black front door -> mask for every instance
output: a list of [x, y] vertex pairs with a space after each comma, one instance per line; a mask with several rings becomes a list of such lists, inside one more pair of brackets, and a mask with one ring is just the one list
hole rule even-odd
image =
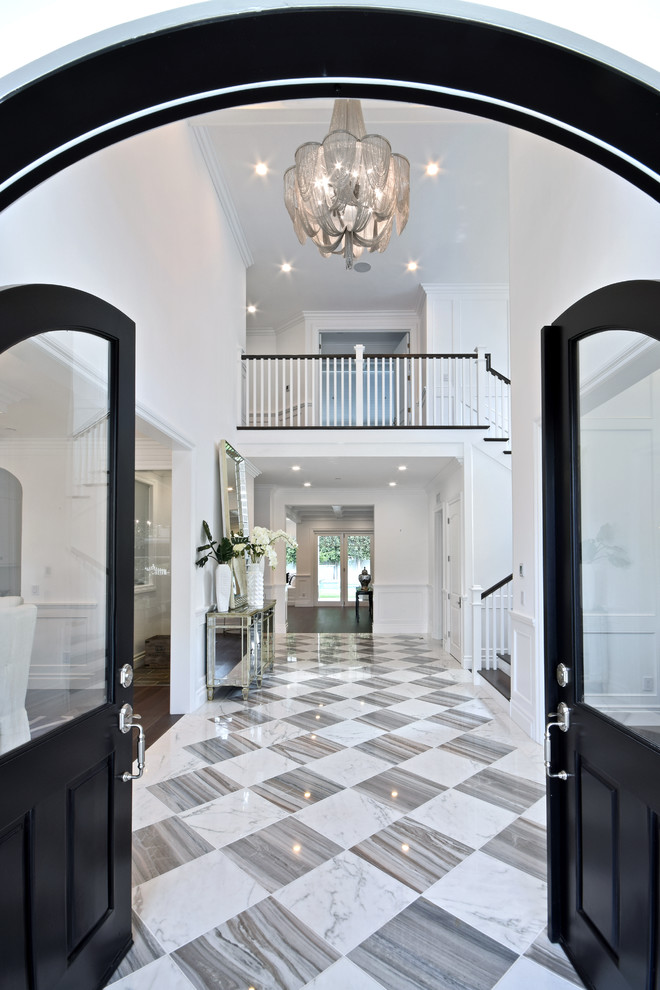
[[79, 291], [38, 284], [0, 289], [0, 877], [0, 986], [9, 990], [89, 990], [102, 986], [130, 944], [131, 783], [122, 779], [133, 763], [134, 733], [119, 731], [119, 708], [131, 702], [130, 675], [118, 669], [132, 658], [133, 589], [134, 327], [127, 317], [100, 300]]
[[549, 852], [550, 856], [550, 935], [561, 942], [587, 986], [600, 990], [656, 990], [660, 985], [658, 947], [660, 860], [660, 282], [626, 282], [599, 290], [572, 307], [543, 332], [543, 373], [546, 681], [548, 721], [562, 724], [547, 730]]

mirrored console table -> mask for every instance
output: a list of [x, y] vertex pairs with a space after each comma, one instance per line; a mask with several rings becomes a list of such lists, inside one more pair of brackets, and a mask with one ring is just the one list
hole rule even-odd
[[206, 615], [206, 680], [208, 701], [212, 700], [215, 687], [237, 686], [242, 688], [243, 698], [247, 700], [249, 689], [253, 682], [261, 686], [263, 674], [273, 666], [274, 656], [274, 616], [275, 600], [268, 600], [261, 608], [255, 609], [246, 605], [227, 612], [210, 611]]

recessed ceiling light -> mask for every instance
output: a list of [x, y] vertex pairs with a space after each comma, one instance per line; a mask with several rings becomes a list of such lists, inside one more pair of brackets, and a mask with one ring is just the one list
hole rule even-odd
[[356, 272], [361, 273], [365, 273], [371, 270], [371, 265], [367, 262], [359, 262], [356, 264], [354, 264], [353, 269]]
[[391, 487], [395, 487], [397, 483], [392, 481], [393, 482], [389, 482], [389, 486]]
[[262, 176], [267, 175], [269, 170], [267, 165], [263, 162], [259, 162], [255, 167], [255, 171], [257, 175]]
[[302, 468], [298, 465], [293, 465], [291, 469], [291, 470], [296, 471], [302, 470], [300, 469]]
[[400, 465], [398, 468], [399, 471], [403, 471], [407, 470], [407, 466], [405, 465]]
[[305, 487], [311, 487], [311, 483], [309, 482], [304, 482], [303, 485]]
[[291, 264], [289, 263], [283, 263], [281, 266], [281, 271], [286, 273], [291, 272], [292, 268]]
[[418, 267], [418, 263], [414, 261], [412, 261], [407, 264], [407, 270], [411, 272], [417, 271]]
[[252, 304], [249, 304], [247, 308], [248, 313], [252, 314], [256, 313], [256, 306]]
[[438, 175], [440, 171], [440, 165], [436, 162], [429, 162], [426, 168], [426, 174], [429, 176], [433, 176]]

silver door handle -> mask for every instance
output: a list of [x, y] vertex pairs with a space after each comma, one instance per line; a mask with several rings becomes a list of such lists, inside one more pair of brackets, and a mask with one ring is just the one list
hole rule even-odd
[[557, 712], [549, 713], [549, 718], [556, 717], [556, 721], [547, 723], [544, 738], [544, 761], [547, 777], [560, 779], [566, 781], [570, 775], [565, 770], [561, 770], [555, 773], [551, 772], [551, 740], [550, 731], [553, 727], [558, 728], [563, 732], [568, 732], [570, 725], [570, 708], [562, 701], [558, 706]]
[[127, 782], [141, 777], [143, 773], [145, 765], [146, 739], [144, 731], [141, 725], [135, 724], [134, 720], [140, 720], [141, 716], [134, 713], [130, 704], [124, 704], [120, 710], [119, 715], [119, 730], [124, 734], [128, 733], [134, 728], [138, 730], [137, 754], [137, 762], [138, 772], [134, 774], [128, 771], [124, 772], [121, 776], [122, 781]]

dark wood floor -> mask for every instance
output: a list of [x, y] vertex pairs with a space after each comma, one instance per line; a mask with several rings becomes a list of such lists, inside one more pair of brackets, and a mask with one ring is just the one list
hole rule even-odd
[[287, 632], [298, 632], [372, 633], [372, 624], [367, 607], [359, 607], [359, 622], [357, 621], [355, 605], [343, 607], [288, 607], [287, 612]]
[[147, 749], [174, 724], [180, 719], [181, 715], [169, 715], [170, 687], [163, 686], [135, 685], [134, 690], [134, 696], [133, 705], [134, 711], [142, 716], [141, 720], [146, 738]]

